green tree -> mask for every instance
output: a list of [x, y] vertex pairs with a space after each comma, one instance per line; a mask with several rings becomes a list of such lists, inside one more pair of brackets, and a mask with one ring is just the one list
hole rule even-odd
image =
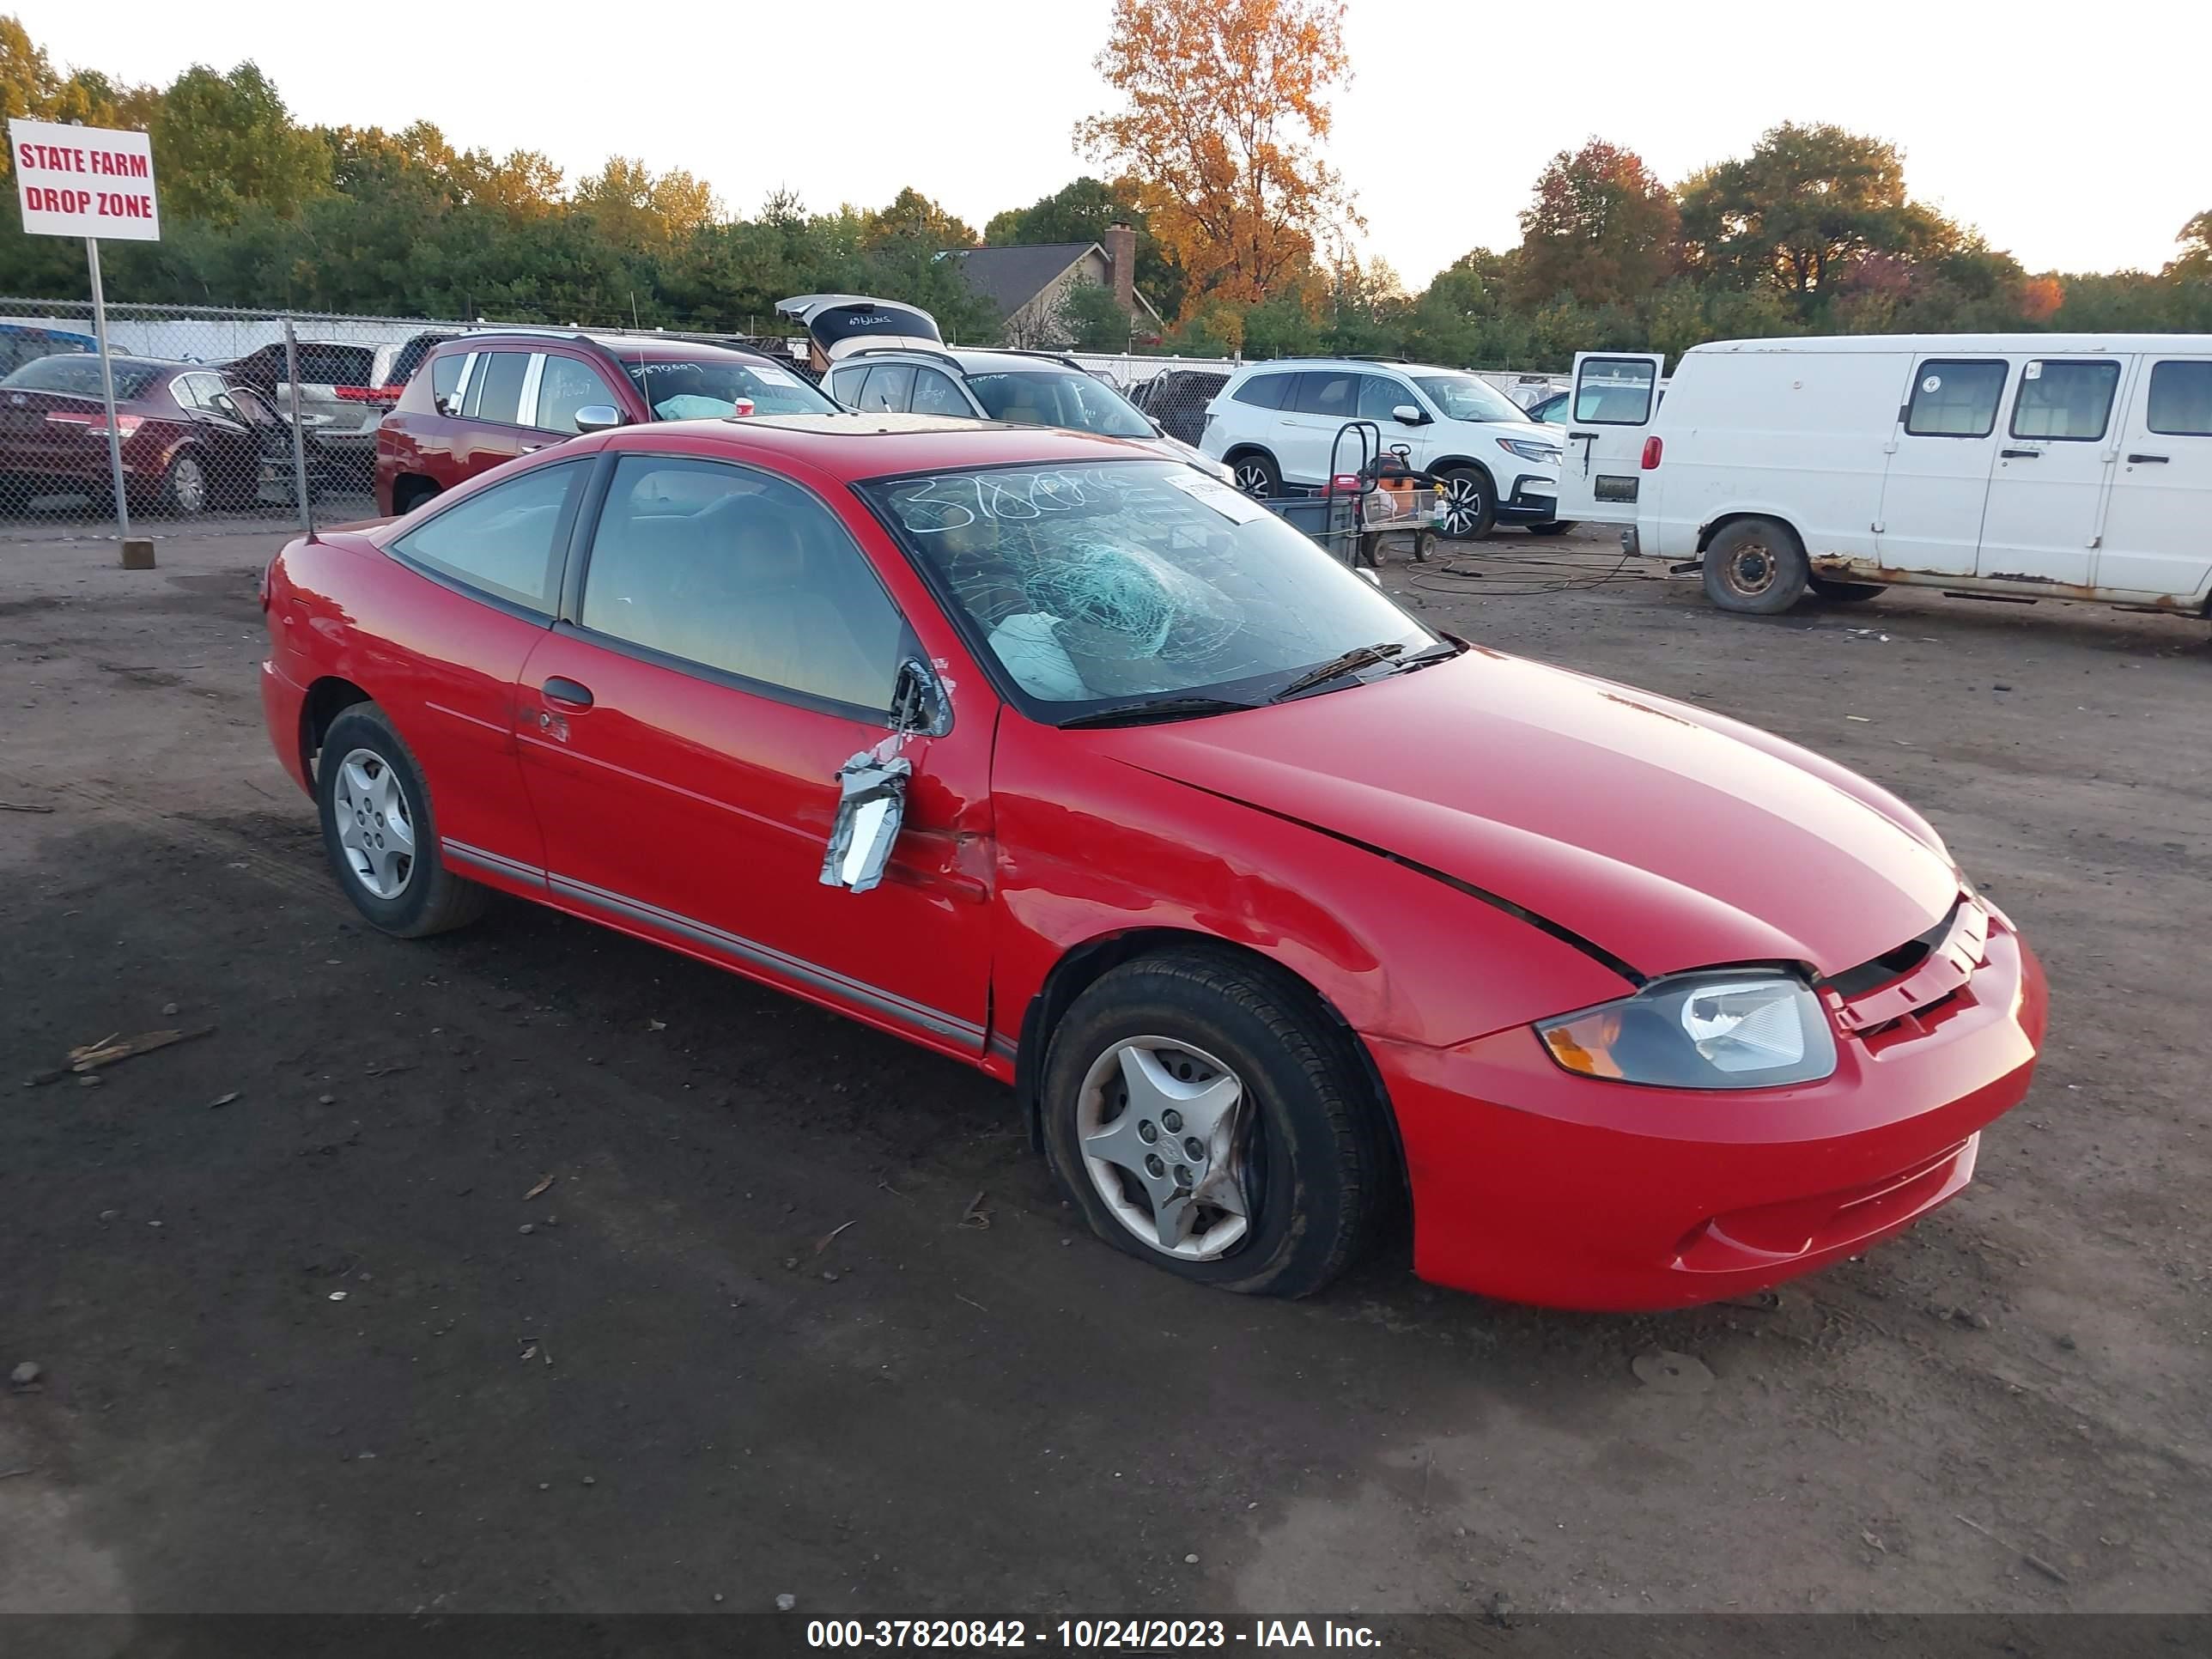
[[1748, 157], [1721, 163], [1686, 180], [1678, 193], [1685, 258], [1694, 270], [1743, 286], [1763, 283], [1807, 300], [1844, 276], [1856, 263], [1876, 253], [1917, 260], [1955, 245], [1960, 233], [1938, 215], [1907, 198], [1899, 152], [1885, 142], [1827, 125], [1802, 126], [1786, 122], [1765, 133]]
[[1124, 179], [1109, 184], [1085, 174], [1026, 208], [1007, 210], [994, 216], [984, 227], [983, 243], [994, 246], [1082, 241], [1105, 243], [1108, 230], [1118, 223], [1129, 224], [1137, 235], [1134, 285], [1164, 315], [1175, 315], [1182, 298], [1182, 274], [1168, 258], [1153, 236], [1134, 179]]
[[1119, 353], [1128, 350], [1133, 321], [1109, 288], [1087, 282], [1075, 284], [1068, 291], [1060, 310], [1060, 319], [1079, 350]]
[[331, 150], [314, 133], [295, 125], [277, 90], [257, 66], [248, 61], [224, 75], [202, 64], [187, 70], [161, 94], [149, 121], [164, 213], [221, 225], [234, 223], [252, 206], [286, 216], [331, 188]]
[[1594, 137], [1577, 151], [1559, 151], [1538, 177], [1531, 205], [1519, 216], [1524, 236], [1520, 250], [1520, 289], [1526, 301], [1540, 302], [1565, 292], [1584, 304], [1629, 301], [1651, 293], [1672, 270], [1680, 216], [1673, 196], [1635, 153]]
[[938, 204], [910, 186], [902, 189], [889, 206], [864, 216], [863, 246], [878, 249], [906, 240], [927, 245], [932, 252], [975, 246], [979, 240], [971, 228]]

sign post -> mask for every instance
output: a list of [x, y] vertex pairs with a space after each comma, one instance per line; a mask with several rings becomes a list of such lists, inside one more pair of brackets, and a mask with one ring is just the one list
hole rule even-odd
[[149, 137], [147, 134], [15, 118], [9, 121], [11, 156], [18, 187], [23, 228], [27, 234], [82, 237], [85, 242], [100, 369], [110, 475], [125, 562], [131, 562], [128, 499], [100, 259], [100, 239], [159, 240], [159, 220]]

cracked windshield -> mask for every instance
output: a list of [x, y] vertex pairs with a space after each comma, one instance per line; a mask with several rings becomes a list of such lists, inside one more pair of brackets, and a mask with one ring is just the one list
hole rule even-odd
[[1021, 689], [1039, 702], [1071, 706], [1200, 694], [1242, 702], [1265, 700], [1304, 672], [1361, 647], [1384, 645], [1408, 658], [1440, 641], [1305, 537], [1228, 486], [1174, 462], [1131, 462], [1076, 468], [969, 470], [864, 486], [935, 573]]

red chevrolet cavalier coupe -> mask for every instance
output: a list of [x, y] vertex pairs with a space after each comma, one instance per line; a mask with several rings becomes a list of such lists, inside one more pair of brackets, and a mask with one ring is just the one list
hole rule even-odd
[[1911, 808], [1840, 767], [1732, 720], [1436, 633], [1264, 510], [1199, 471], [1107, 439], [915, 416], [825, 415], [653, 424], [587, 435], [476, 479], [389, 525], [292, 542], [267, 572], [266, 718], [282, 761], [317, 803], [337, 880], [379, 928], [412, 938], [462, 924], [503, 890], [736, 969], [1007, 1081], [1068, 1193], [1102, 1237], [1186, 1278], [1232, 1290], [1301, 1295], [1328, 1283], [1402, 1189], [1424, 1278], [1504, 1297], [1583, 1309], [1661, 1309], [1743, 1292], [1866, 1249], [1965, 1188], [1983, 1127], [2022, 1097], [2044, 1034], [2047, 996], [2036, 958]]

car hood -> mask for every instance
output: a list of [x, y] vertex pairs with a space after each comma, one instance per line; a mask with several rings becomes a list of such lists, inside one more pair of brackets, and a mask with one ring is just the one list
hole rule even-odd
[[1882, 792], [1776, 739], [1737, 738], [1718, 717], [1572, 672], [1474, 647], [1449, 662], [1284, 704], [1191, 721], [1085, 732], [1119, 761], [1427, 869], [1511, 905], [1646, 975], [1757, 960], [1803, 962], [1826, 975], [1856, 966], [1929, 930], [1958, 900], [1960, 877], [1932, 833], [1906, 810], [1884, 811]]

